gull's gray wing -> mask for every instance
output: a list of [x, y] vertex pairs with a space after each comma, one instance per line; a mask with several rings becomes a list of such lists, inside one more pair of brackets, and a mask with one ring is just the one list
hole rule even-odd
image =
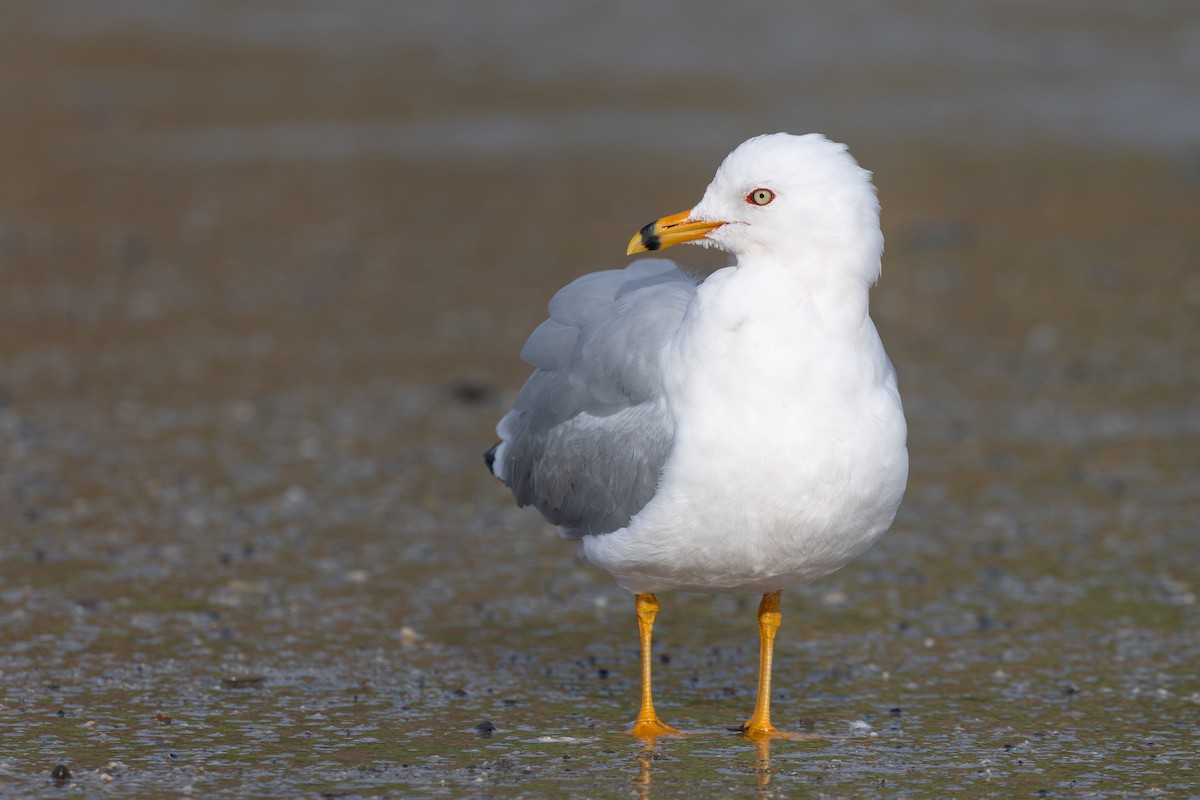
[[622, 269], [587, 274], [560, 290], [550, 302], [550, 316], [530, 336], [520, 356], [536, 368], [496, 430], [502, 440], [485, 455], [489, 468], [511, 489], [520, 506], [533, 505], [568, 538], [610, 532], [624, 527], [654, 494], [660, 470], [673, 446], [674, 428], [663, 397], [661, 362], [667, 343], [677, 331], [697, 285], [668, 261], [647, 258]]

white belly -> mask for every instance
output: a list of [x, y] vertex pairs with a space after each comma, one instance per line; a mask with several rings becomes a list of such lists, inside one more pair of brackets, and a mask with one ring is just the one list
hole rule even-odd
[[[820, 341], [814, 335], [781, 337], [778, 331], [739, 330], [737, 337], [690, 331], [685, 347], [701, 348], [710, 370], [681, 370], [668, 395], [676, 418], [676, 442], [652, 501], [622, 530], [582, 539], [583, 552], [589, 561], [614, 575], [622, 586], [637, 593], [665, 590], [768, 592], [802, 585], [836, 570], [864, 551], [888, 529], [898, 508], [907, 480], [906, 428], [894, 375], [869, 320], [854, 336]], [[714, 350], [726, 348], [722, 362], [714, 362]], [[689, 364], [689, 352], [678, 353], [679, 364]], [[768, 349], [763, 342], [793, 344]]]
[[623, 530], [583, 539], [583, 550], [588, 560], [613, 574], [622, 586], [637, 593], [674, 589], [713, 592], [736, 591], [768, 592], [803, 585], [836, 570], [870, 547], [892, 523], [906, 484], [907, 467], [903, 422], [898, 406], [890, 425], [869, 425], [871, 436], [860, 427], [848, 438], [833, 430], [790, 437], [777, 430], [774, 442], [757, 436], [729, 436], [721, 453], [713, 453], [713, 436], [693, 443], [684, 437], [666, 466], [656, 497]]

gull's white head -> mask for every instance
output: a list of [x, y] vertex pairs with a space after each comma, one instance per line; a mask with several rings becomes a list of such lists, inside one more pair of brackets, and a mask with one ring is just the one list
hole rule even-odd
[[689, 211], [660, 219], [644, 228], [631, 240], [628, 253], [655, 250], [684, 242], [718, 247], [737, 256], [739, 266], [771, 261], [827, 276], [834, 272], [872, 282], [878, 278], [883, 241], [879, 226], [879, 206], [869, 172], [858, 166], [845, 147], [818, 134], [794, 135], [780, 133], [755, 137], [738, 146], [722, 163], [700, 202]]

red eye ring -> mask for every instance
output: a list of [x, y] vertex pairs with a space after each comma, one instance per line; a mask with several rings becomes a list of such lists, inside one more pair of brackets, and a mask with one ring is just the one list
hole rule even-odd
[[762, 187], [753, 190], [747, 195], [745, 199], [747, 203], [759, 206], [764, 206], [772, 202], [775, 198], [775, 194], [772, 190]]

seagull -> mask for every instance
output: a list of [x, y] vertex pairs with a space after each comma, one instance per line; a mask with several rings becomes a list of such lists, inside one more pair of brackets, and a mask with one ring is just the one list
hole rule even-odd
[[875, 186], [845, 147], [818, 134], [775, 134], [752, 137], [727, 155], [701, 199], [691, 210], [652, 221], [631, 238], [627, 256], [688, 242], [723, 249], [736, 261], [699, 282], [662, 258], [584, 275], [557, 292], [549, 302], [549, 318], [532, 332], [520, 356], [536, 369], [496, 428], [500, 441], [484, 455], [490, 471], [509, 488], [520, 506], [533, 505], [565, 538], [579, 541], [583, 556], [634, 594], [641, 649], [641, 705], [632, 734], [647, 739], [679, 732], [659, 719], [650, 689], [652, 633], [660, 591], [759, 592], [760, 673], [754, 712], [738, 730], [753, 740], [788, 737], [770, 723], [770, 691], [775, 636], [781, 622], [781, 591], [810, 583], [842, 567], [877, 541], [894, 519], [907, 483], [906, 425], [895, 372], [868, 312], [869, 288], [879, 279], [883, 244]]

